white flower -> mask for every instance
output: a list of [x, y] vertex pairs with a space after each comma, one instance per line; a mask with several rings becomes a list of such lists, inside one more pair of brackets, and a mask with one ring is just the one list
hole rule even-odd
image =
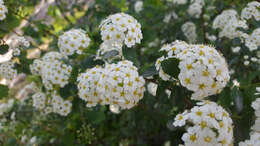
[[136, 12], [138, 13], [143, 10], [143, 1], [136, 1], [134, 7]]
[[6, 62], [0, 63], [0, 77], [5, 78], [10, 80], [14, 78], [17, 74], [17, 71], [14, 69], [15, 65], [12, 61], [8, 61]]
[[211, 41], [213, 42], [216, 41], [217, 37], [214, 35], [209, 35], [209, 33], [206, 33], [206, 38]]
[[236, 47], [232, 47], [232, 52], [234, 53], [238, 53], [239, 52], [241, 48], [238, 46]]
[[33, 105], [35, 108], [40, 110], [43, 111], [44, 114], [56, 113], [62, 116], [66, 116], [71, 112], [72, 104], [69, 100], [65, 100], [60, 97], [55, 90], [55, 92], [50, 95], [52, 96], [47, 96], [47, 95], [41, 92], [38, 92], [36, 93], [32, 96], [33, 100]]
[[21, 52], [19, 48], [15, 48], [13, 51], [13, 56], [19, 56]]
[[143, 96], [145, 89], [144, 85], [145, 83], [143, 77], [139, 76], [137, 69], [133, 64], [132, 62], [125, 60], [126, 61], [121, 61], [116, 64], [107, 64], [101, 78], [99, 82], [100, 84], [97, 89], [101, 92], [101, 97], [103, 97], [105, 101], [103, 102], [110, 104], [116, 105], [121, 107], [123, 109], [129, 109], [136, 105]]
[[156, 64], [156, 69], [159, 70], [159, 76], [164, 80], [168, 80], [173, 79], [169, 75], [164, 72], [161, 66], [161, 62], [170, 58], [176, 58], [180, 60], [179, 66], [180, 72], [178, 78], [180, 81], [181, 85], [194, 92], [192, 95], [192, 99], [197, 100], [201, 100], [205, 97], [212, 95], [217, 94], [225, 87], [230, 78], [228, 68], [225, 60], [223, 56], [219, 53], [213, 47], [202, 45], [188, 45], [187, 43], [180, 41], [176, 41], [170, 44], [166, 45], [162, 47], [161, 51], [166, 51], [168, 56], [157, 59]]
[[260, 45], [260, 28], [258, 28], [254, 30], [252, 34], [247, 36], [245, 39], [245, 44], [249, 49], [251, 51], [257, 50], [257, 49]]
[[40, 110], [45, 108], [46, 104], [46, 95], [45, 94], [41, 92], [39, 92], [35, 93], [32, 97], [33, 101], [33, 107], [35, 107], [35, 108]]
[[241, 18], [243, 19], [247, 19], [246, 20], [251, 18], [254, 17], [258, 22], [260, 19], [260, 10], [259, 12], [260, 3], [256, 1], [254, 1], [249, 3], [248, 3], [246, 7], [242, 10], [241, 14]]
[[6, 14], [8, 11], [8, 10], [4, 4], [2, 0], [2, 3], [0, 3], [0, 20], [4, 20], [6, 18]]
[[78, 90], [79, 90], [78, 94], [81, 99], [87, 102], [87, 106], [89, 107], [96, 106], [96, 104], [103, 104], [104, 99], [101, 95], [97, 89], [97, 86], [100, 86], [100, 82], [98, 81], [104, 76], [101, 76], [103, 72], [104, 69], [98, 66], [95, 67], [87, 70], [86, 71], [86, 72], [79, 75], [77, 79], [78, 83]]
[[197, 36], [196, 31], [196, 27], [194, 23], [190, 22], [187, 22], [183, 24], [181, 28], [181, 29], [186, 37], [189, 41], [191, 43], [192, 43], [196, 42]]
[[35, 144], [37, 140], [37, 137], [35, 136], [31, 138], [30, 141], [31, 144]]
[[259, 95], [260, 93], [260, 87], [256, 87], [256, 91], [255, 95]]
[[142, 35], [140, 22], [139, 24], [136, 19], [135, 19], [131, 16], [127, 14], [122, 13], [118, 13], [109, 16], [104, 20], [102, 21], [100, 25], [101, 31], [102, 40], [105, 42], [112, 44], [125, 44], [128, 46], [126, 47], [131, 47], [137, 43], [140, 43], [143, 36]]
[[189, 6], [188, 10], [188, 14], [193, 17], [198, 18], [199, 18], [202, 12], [203, 5], [202, 5], [198, 3], [193, 3]]
[[244, 65], [247, 66], [251, 63], [247, 60], [245, 62], [244, 60]]
[[1, 116], [5, 113], [9, 111], [7, 110], [9, 110], [13, 107], [14, 101], [14, 99], [9, 99], [8, 101], [2, 102], [1, 100], [0, 105], [0, 116]]
[[175, 117], [173, 125], [176, 126], [182, 126], [186, 124], [186, 121], [188, 118], [186, 110], [184, 113], [180, 114], [179, 114]]
[[152, 83], [153, 82], [149, 83], [148, 82], [147, 88], [149, 93], [153, 95], [154, 96], [156, 96], [156, 92], [158, 87], [158, 84]]
[[72, 67], [68, 65], [67, 65], [61, 61], [62, 57], [63, 57], [60, 53], [56, 52], [48, 52], [40, 59], [35, 59], [33, 63], [30, 66], [31, 71], [33, 74], [40, 75], [42, 79], [42, 81], [46, 89], [50, 90], [53, 89], [53, 85], [59, 85], [60, 87], [64, 87], [68, 82], [72, 69]]
[[[193, 146], [203, 146], [216, 145], [227, 146], [233, 144], [233, 131], [232, 120], [229, 116], [227, 112], [220, 106], [213, 102], [207, 101], [202, 102], [198, 103], [198, 106], [193, 107], [190, 111], [186, 111], [182, 114], [178, 114], [175, 119], [174, 125], [177, 126], [184, 126], [184, 124], [187, 128], [187, 133], [183, 133], [182, 140], [184, 141], [184, 145]], [[188, 123], [190, 124], [185, 124]]]
[[88, 47], [90, 43], [90, 39], [85, 31], [81, 29], [71, 29], [59, 37], [58, 44], [59, 48], [61, 53], [67, 56], [73, 55], [74, 53], [81, 54], [82, 54], [82, 51]]
[[145, 89], [144, 85], [145, 83], [144, 79], [138, 74], [137, 69], [132, 62], [124, 60], [126, 61], [121, 61], [116, 64], [107, 64], [104, 69], [98, 66], [88, 70], [84, 73], [80, 74], [77, 80], [78, 80], [79, 97], [84, 100], [88, 102], [86, 107], [91, 107], [97, 104], [106, 105], [104, 104], [114, 105], [119, 107], [123, 109], [127, 109], [131, 108], [137, 104], [140, 99], [142, 99]]
[[236, 37], [241, 37], [246, 36], [246, 34], [239, 30], [236, 29], [238, 28], [242, 28], [246, 29], [249, 27], [246, 25], [246, 21], [240, 19], [236, 11], [232, 9], [228, 10], [225, 10], [219, 15], [214, 19], [213, 23], [213, 27], [214, 29], [218, 29], [219, 27], [220, 31], [219, 36], [220, 38], [225, 37], [232, 39]]

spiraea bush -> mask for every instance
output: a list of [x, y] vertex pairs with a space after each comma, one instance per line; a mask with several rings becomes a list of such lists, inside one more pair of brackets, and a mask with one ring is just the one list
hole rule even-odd
[[126, 146], [130, 145], [215, 146], [260, 146], [260, 97], [260, 5], [259, 1], [243, 0], [140, 0], [136, 1], [124, 0], [85, 0], [0, 0], [0, 146], [38, 146], [45, 145], [56, 146], [115, 145]]

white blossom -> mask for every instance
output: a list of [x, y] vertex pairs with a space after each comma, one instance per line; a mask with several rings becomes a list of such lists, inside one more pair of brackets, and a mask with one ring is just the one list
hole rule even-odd
[[138, 23], [136, 19], [129, 15], [124, 13], [118, 13], [109, 16], [104, 20], [102, 21], [100, 25], [101, 31], [102, 40], [111, 44], [124, 44], [128, 47], [131, 47], [137, 43], [140, 43], [142, 38], [143, 38], [141, 30], [141, 26], [140, 23]]
[[15, 66], [14, 62], [12, 62], [11, 60], [6, 62], [0, 63], [0, 77], [6, 78], [6, 79], [10, 80], [14, 78], [17, 74], [17, 72], [14, 68]]
[[42, 79], [42, 81], [46, 89], [50, 90], [53, 89], [53, 85], [59, 85], [60, 87], [64, 87], [68, 82], [70, 75], [72, 71], [72, 67], [69, 65], [67, 65], [60, 60], [64, 57], [59, 53], [57, 52], [48, 52], [40, 59], [35, 59], [33, 63], [30, 66], [31, 71], [33, 74], [40, 75]]
[[126, 61], [121, 61], [116, 64], [107, 64], [104, 69], [98, 66], [88, 70], [86, 72], [79, 75], [78, 80], [79, 97], [87, 102], [87, 106], [90, 107], [94, 106], [97, 104], [106, 105], [108, 104], [117, 106], [123, 109], [127, 109], [131, 108], [136, 105], [143, 96], [145, 89], [144, 84], [145, 82], [143, 78], [138, 74], [137, 69], [132, 62], [125, 60]]
[[80, 29], [71, 29], [59, 37], [58, 41], [58, 45], [61, 53], [67, 56], [73, 55], [74, 53], [81, 54], [82, 54], [82, 51], [88, 47], [90, 43], [90, 39], [86, 32], [84, 30]]
[[[219, 145], [224, 146], [228, 146], [233, 144], [233, 129], [232, 120], [227, 112], [220, 106], [213, 102], [208, 101], [204, 101], [196, 104], [198, 104], [199, 105], [194, 107], [190, 110], [183, 113], [177, 115], [173, 124], [175, 126], [184, 126], [184, 124], [187, 128], [187, 132], [183, 134], [182, 139], [184, 141], [184, 145], [191, 146], [208, 146], [210, 145], [215, 146]], [[185, 124], [188, 123], [190, 124]]]
[[246, 7], [242, 10], [241, 14], [241, 18], [244, 19], [248, 20], [249, 19], [253, 17], [257, 20], [255, 21], [259, 21], [260, 19], [260, 13], [259, 9], [260, 7], [260, 3], [256, 1], [251, 1], [253, 2], [249, 2]]
[[196, 42], [197, 37], [196, 30], [196, 25], [192, 22], [188, 22], [184, 23], [181, 27], [181, 29], [186, 37], [190, 43], [192, 43]]
[[0, 21], [4, 20], [6, 18], [6, 14], [8, 11], [8, 10], [4, 4], [3, 0], [2, 2], [1, 0], [0, 7]]
[[161, 66], [161, 62], [168, 59], [172, 58], [176, 58], [180, 60], [179, 66], [180, 72], [178, 78], [182, 86], [186, 87], [189, 90], [194, 92], [191, 98], [195, 100], [201, 100], [205, 97], [216, 94], [220, 93], [221, 91], [226, 85], [230, 78], [227, 64], [223, 56], [214, 48], [209, 46], [203, 45], [188, 45], [187, 43], [180, 41], [175, 41], [175, 42], [163, 46], [161, 51], [167, 51], [167, 57], [162, 57], [156, 60], [156, 68], [159, 72], [159, 76], [164, 80], [169, 80], [171, 79], [170, 75], [166, 74], [163, 70]]
[[143, 10], [143, 1], [136, 1], [134, 7], [136, 12], [138, 13]]
[[232, 39], [236, 37], [242, 37], [246, 34], [241, 31], [236, 29], [238, 28], [242, 28], [246, 29], [249, 27], [246, 25], [246, 21], [240, 19], [236, 11], [232, 9], [229, 10], [225, 10], [219, 15], [214, 19], [213, 24], [213, 28], [216, 29], [220, 29], [219, 36], [220, 38], [225, 37]]

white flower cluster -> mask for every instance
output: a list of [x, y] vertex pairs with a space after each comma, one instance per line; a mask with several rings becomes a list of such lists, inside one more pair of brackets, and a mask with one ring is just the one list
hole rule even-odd
[[25, 37], [21, 36], [17, 36], [13, 39], [12, 40], [11, 45], [10, 45], [12, 49], [13, 47], [13, 56], [19, 56], [21, 52], [20, 48], [21, 49], [23, 47], [29, 47], [30, 45], [30, 43]]
[[254, 30], [251, 35], [246, 35], [245, 38], [245, 44], [249, 49], [251, 51], [257, 50], [260, 45], [260, 28], [258, 28]]
[[206, 38], [211, 41], [213, 42], [216, 41], [217, 37], [214, 35], [210, 35], [210, 34], [206, 32]]
[[143, 77], [139, 76], [137, 69], [132, 62], [124, 60], [126, 61], [121, 61], [116, 64], [108, 64], [104, 67], [106, 68], [96, 67], [86, 71], [87, 72], [82, 74], [78, 77], [79, 85], [78, 83], [79, 94], [80, 98], [88, 102], [87, 105], [89, 107], [94, 106], [99, 103], [99, 104], [104, 105], [106, 104], [118, 106], [124, 109], [129, 109], [136, 105], [143, 96], [145, 89], [144, 85], [145, 83]]
[[35, 107], [37, 109], [43, 110], [45, 108], [46, 100], [46, 95], [45, 94], [41, 92], [39, 92], [35, 93], [32, 97], [33, 101], [33, 107]]
[[12, 108], [12, 107], [14, 103], [14, 99], [9, 99], [8, 101], [4, 102], [0, 102], [0, 116], [1, 116], [11, 108]]
[[256, 146], [260, 145], [260, 98], [258, 98], [252, 103], [251, 107], [252, 106], [255, 111], [256, 120], [254, 125], [251, 128], [252, 132], [250, 134], [250, 140], [246, 140], [242, 142], [239, 143], [239, 146]]
[[253, 17], [258, 21], [260, 20], [260, 13], [259, 9], [260, 7], [260, 3], [256, 1], [252, 1], [254, 2], [250, 2], [246, 5], [248, 6], [244, 8], [241, 13], [241, 18], [244, 19], [248, 20], [249, 19]]
[[212, 95], [217, 94], [225, 87], [230, 78], [229, 74], [228, 67], [224, 58], [215, 48], [209, 46], [203, 45], [190, 45], [182, 41], [176, 41], [171, 44], [164, 45], [161, 49], [161, 51], [165, 51], [168, 53], [166, 58], [163, 56], [156, 61], [156, 67], [159, 72], [159, 76], [164, 80], [168, 80], [172, 78], [163, 71], [161, 66], [161, 62], [170, 58], [176, 58], [180, 60], [179, 67], [181, 73], [177, 76], [180, 81], [181, 85], [194, 92], [191, 98], [195, 100], [201, 100], [205, 97]]
[[69, 56], [75, 54], [73, 53], [82, 54], [82, 51], [88, 47], [90, 43], [90, 39], [86, 32], [84, 30], [80, 29], [72, 29], [62, 34], [64, 35], [59, 36], [58, 42], [58, 46], [60, 50], [60, 52], [64, 55]]
[[175, 20], [179, 18], [177, 14], [175, 14], [177, 13], [173, 11], [169, 13], [165, 15], [165, 16], [163, 20], [164, 23], [169, 23], [171, 19], [175, 19]]
[[138, 13], [143, 10], [143, 1], [136, 1], [134, 7], [136, 12]]
[[87, 69], [85, 73], [80, 73], [77, 79], [78, 83], [78, 94], [81, 99], [87, 102], [87, 107], [89, 107], [96, 106], [97, 103], [103, 104], [103, 96], [102, 98], [98, 91], [97, 88], [98, 84], [99, 86], [99, 81], [104, 69], [99, 66], [96, 66], [96, 67], [89, 69]]
[[12, 44], [16, 46], [17, 47], [21, 47], [21, 46], [25, 47], [29, 47], [30, 45], [30, 43], [25, 37], [21, 36], [16, 36], [14, 40], [13, 38]]
[[187, 146], [228, 146], [233, 144], [233, 131], [232, 120], [227, 112], [220, 106], [213, 102], [208, 101], [205, 101], [197, 103], [198, 106], [193, 107], [190, 111], [185, 111], [184, 113], [180, 114], [177, 115], [173, 124], [175, 126], [184, 126], [184, 124], [187, 128], [187, 132], [183, 134], [182, 139], [184, 141], [184, 145]]
[[8, 11], [8, 10], [4, 4], [4, 1], [2, 0], [0, 0], [0, 20], [4, 20], [6, 18], [6, 14]]
[[191, 4], [188, 9], [188, 14], [193, 17], [198, 18], [200, 18], [201, 12], [202, 14], [202, 9], [205, 4], [204, 0], [191, 0]]
[[72, 69], [73, 68], [69, 65], [67, 65], [61, 61], [62, 57], [63, 57], [60, 53], [56, 52], [48, 52], [40, 59], [36, 59], [30, 67], [32, 73], [35, 74], [40, 75], [43, 81], [43, 83], [46, 89], [50, 90], [53, 89], [53, 85], [59, 85], [59, 87], [64, 87], [68, 82]]
[[65, 100], [60, 97], [60, 96], [55, 93], [52, 94], [51, 97], [47, 97], [47, 95], [41, 92], [37, 92], [32, 96], [33, 100], [33, 107], [37, 108], [35, 109], [43, 110], [45, 114], [54, 113], [61, 114], [59, 115], [66, 116], [71, 112], [72, 104], [69, 100]]
[[251, 63], [256, 63], [260, 64], [260, 51], [258, 51], [257, 54], [257, 56], [255, 57], [250, 56], [250, 57], [247, 55], [246, 55], [242, 58], [244, 58], [244, 65], [247, 66]]
[[232, 47], [232, 52], [234, 53], [238, 53], [241, 49], [241, 47], [239, 46], [235, 47]]
[[192, 22], [188, 22], [184, 23], [181, 27], [181, 29], [186, 37], [188, 39], [189, 43], [193, 43], [196, 42], [197, 37], [196, 30], [196, 25]]
[[14, 68], [15, 64], [11, 61], [7, 61], [7, 62], [0, 63], [0, 77], [7, 78], [5, 79], [12, 80], [17, 74], [17, 72]]
[[106, 19], [102, 21], [100, 25], [101, 31], [102, 40], [111, 44], [123, 44], [123, 43], [127, 45], [127, 47], [131, 47], [137, 43], [140, 43], [143, 36], [142, 35], [140, 22], [139, 24], [136, 19], [131, 16], [127, 14], [122, 13], [118, 13], [108, 16]]
[[220, 29], [219, 36], [220, 38], [225, 37], [232, 39], [236, 37], [243, 37], [244, 33], [236, 29], [238, 28], [242, 28], [247, 29], [248, 27], [245, 20], [241, 20], [238, 16], [237, 12], [235, 10], [231, 9], [229, 10], [225, 10], [219, 15], [214, 19], [213, 24], [213, 28], [215, 29], [219, 28]]

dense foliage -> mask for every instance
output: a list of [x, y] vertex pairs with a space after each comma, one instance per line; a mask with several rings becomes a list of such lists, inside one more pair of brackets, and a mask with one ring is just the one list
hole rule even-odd
[[[260, 3], [247, 0], [147, 0], [140, 1], [126, 0], [5, 0], [0, 0], [0, 145], [6, 146], [25, 145], [59, 145], [63, 146], [104, 145], [177, 145], [182, 144], [189, 145], [217, 145], [218, 141], [220, 145], [245, 145], [250, 143], [254, 145], [260, 144], [259, 100], [260, 86]], [[205, 135], [219, 138], [213, 141], [208, 137], [204, 138], [204, 143], [193, 143]], [[199, 118], [195, 116], [198, 110], [209, 114]], [[227, 125], [223, 130], [221, 124]], [[213, 123], [207, 126], [204, 122]], [[251, 138], [251, 141], [241, 142]], [[214, 126], [217, 122], [221, 126]], [[200, 134], [195, 136], [194, 131]], [[199, 125], [203, 130], [198, 130]]]

